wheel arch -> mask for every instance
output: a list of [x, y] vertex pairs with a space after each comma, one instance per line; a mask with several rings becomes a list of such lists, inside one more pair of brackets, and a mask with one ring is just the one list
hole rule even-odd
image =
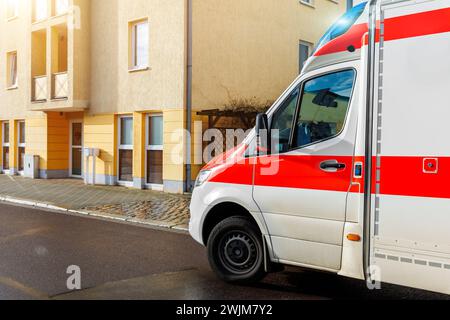
[[202, 233], [202, 237], [203, 243], [207, 244], [210, 235], [215, 226], [222, 221], [228, 218], [236, 216], [242, 216], [247, 218], [256, 225], [262, 234], [265, 234], [264, 230], [261, 225], [257, 218], [246, 208], [240, 204], [231, 201], [228, 201], [215, 204], [208, 212], [203, 223]]

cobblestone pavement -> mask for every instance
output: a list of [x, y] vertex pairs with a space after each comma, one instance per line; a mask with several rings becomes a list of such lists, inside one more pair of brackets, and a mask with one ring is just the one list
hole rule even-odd
[[129, 219], [134, 219], [148, 221], [168, 227], [172, 227], [187, 228], [189, 220], [189, 198], [171, 197], [164, 199], [157, 199], [146, 201], [142, 201], [127, 203], [106, 205], [95, 207], [87, 207], [82, 209], [91, 212], [101, 213], [119, 216], [123, 216]]
[[190, 197], [186, 195], [173, 195], [154, 191], [130, 189], [116, 186], [87, 186], [80, 180], [71, 179], [51, 180], [34, 180], [16, 176], [0, 175], [0, 196], [27, 201], [43, 203], [70, 210], [77, 210], [105, 216], [120, 217], [132, 222], [146, 222], [166, 227], [186, 229], [189, 218], [189, 208]]

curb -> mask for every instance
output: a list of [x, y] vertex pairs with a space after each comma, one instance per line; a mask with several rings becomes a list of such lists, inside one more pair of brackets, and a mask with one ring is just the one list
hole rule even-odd
[[0, 202], [8, 203], [25, 206], [37, 208], [44, 209], [78, 215], [87, 216], [95, 218], [100, 218], [113, 221], [118, 221], [130, 224], [141, 225], [149, 226], [163, 229], [179, 231], [184, 232], [188, 232], [188, 228], [181, 226], [154, 220], [150, 221], [143, 220], [134, 218], [128, 218], [119, 216], [104, 214], [99, 213], [95, 212], [80, 210], [74, 210], [61, 207], [42, 202], [38, 202], [30, 200], [25, 200], [8, 196], [0, 196]]

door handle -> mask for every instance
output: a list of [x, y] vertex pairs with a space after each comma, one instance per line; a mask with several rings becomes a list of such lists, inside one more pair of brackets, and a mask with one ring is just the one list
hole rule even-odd
[[324, 171], [329, 172], [334, 172], [345, 169], [346, 167], [347, 166], [343, 163], [340, 163], [336, 160], [327, 160], [329, 161], [325, 161], [320, 164], [320, 168]]

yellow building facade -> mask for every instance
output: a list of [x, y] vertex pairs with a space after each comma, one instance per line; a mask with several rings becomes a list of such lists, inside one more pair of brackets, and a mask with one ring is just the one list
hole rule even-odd
[[39, 177], [44, 179], [83, 178], [89, 183], [154, 189], [177, 193], [187, 190], [201, 167], [200, 163], [188, 164], [195, 158], [194, 149], [201, 153], [201, 129], [191, 139], [186, 131], [189, 127], [194, 135], [194, 121], [207, 122], [196, 112], [211, 109], [219, 109], [236, 99], [274, 100], [298, 74], [302, 61], [330, 24], [346, 10], [344, 0], [259, 0], [0, 0], [0, 138], [1, 146], [0, 169], [3, 174], [24, 174], [30, 155], [39, 157]]

